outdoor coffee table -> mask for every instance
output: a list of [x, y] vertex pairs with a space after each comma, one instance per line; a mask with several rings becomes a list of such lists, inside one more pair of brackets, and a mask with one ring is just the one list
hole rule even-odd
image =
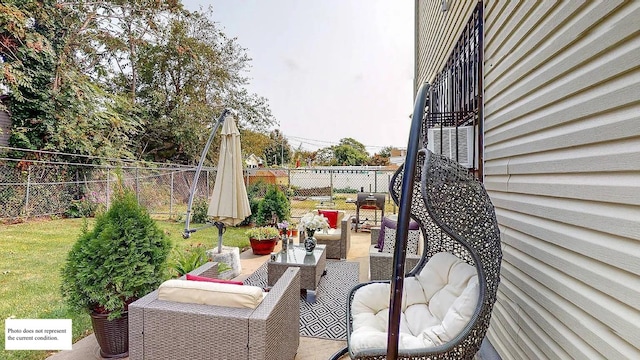
[[306, 293], [307, 302], [314, 303], [316, 296], [316, 289], [321, 277], [325, 273], [326, 265], [326, 245], [317, 245], [312, 254], [307, 256], [306, 251], [302, 245], [292, 245], [285, 251], [278, 252], [274, 260], [269, 260], [267, 265], [268, 271], [268, 285], [273, 286], [288, 267], [300, 267], [300, 286], [303, 293]]

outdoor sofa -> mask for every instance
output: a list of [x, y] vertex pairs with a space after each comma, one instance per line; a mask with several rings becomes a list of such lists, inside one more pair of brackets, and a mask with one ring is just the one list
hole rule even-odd
[[[299, 345], [299, 318], [300, 277], [298, 268], [289, 268], [264, 296], [255, 309], [208, 305], [159, 300], [157, 290], [129, 305], [129, 360], [153, 359], [169, 360], [174, 359], [294, 359]], [[194, 275], [209, 276], [216, 275], [217, 262], [210, 262], [189, 273]], [[231, 286], [246, 287], [242, 285], [228, 285]]]

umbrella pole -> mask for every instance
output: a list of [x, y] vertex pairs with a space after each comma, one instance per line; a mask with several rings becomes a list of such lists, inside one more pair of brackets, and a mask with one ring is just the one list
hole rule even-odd
[[214, 222], [214, 224], [218, 229], [218, 253], [221, 253], [222, 251], [222, 238], [226, 228], [225, 229], [225, 224], [221, 222]]
[[217, 121], [202, 152], [199, 162], [194, 175], [194, 179], [192, 185], [188, 202], [188, 206], [186, 214], [185, 230], [183, 234], [183, 238], [189, 238], [191, 233], [197, 231], [194, 229], [189, 229], [190, 218], [192, 205], [195, 194], [197, 183], [205, 158], [213, 139], [216, 132], [219, 127], [224, 121], [225, 117], [230, 111], [229, 109], [225, 109], [220, 116]]

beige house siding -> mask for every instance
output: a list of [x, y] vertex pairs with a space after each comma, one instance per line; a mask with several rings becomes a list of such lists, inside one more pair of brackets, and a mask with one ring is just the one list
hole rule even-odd
[[432, 81], [434, 77], [443, 67], [456, 42], [463, 30], [467, 20], [473, 12], [477, 2], [473, 1], [447, 1], [449, 10], [442, 12], [442, 1], [415, 0], [416, 26], [415, 37], [416, 41], [415, 60], [414, 94], [424, 81]]
[[504, 256], [501, 285], [488, 338], [504, 359], [544, 358], [561, 359], [640, 359], [640, 195], [640, 2], [606, 1], [600, 2], [554, 1], [535, 2], [489, 1], [485, 4], [485, 72], [484, 76], [485, 156], [485, 183], [495, 206], [502, 234]]
[[[504, 257], [501, 283], [488, 337], [503, 359], [640, 359], [640, 1], [527, 1], [489, 0], [484, 2], [484, 182], [495, 206], [502, 234]], [[445, 44], [453, 43], [456, 36], [432, 35], [417, 38], [416, 66], [416, 81], [430, 80], [441, 68], [448, 55]], [[456, 24], [443, 24], [439, 10], [430, 2], [420, 1], [416, 29], [461, 29], [469, 16], [449, 18]], [[418, 63], [420, 55], [440, 49], [432, 64]], [[461, 5], [459, 1], [450, 1], [452, 10]]]

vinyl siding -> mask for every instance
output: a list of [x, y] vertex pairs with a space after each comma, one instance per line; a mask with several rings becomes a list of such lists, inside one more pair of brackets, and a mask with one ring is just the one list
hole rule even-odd
[[[498, 297], [487, 337], [503, 359], [640, 359], [640, 1], [525, 1], [485, 0], [484, 5], [484, 182], [493, 202], [502, 234], [504, 256]], [[416, 6], [416, 82], [430, 81], [443, 66], [475, 2], [450, 1], [450, 14], [440, 12], [440, 2], [419, 1]]]
[[485, 3], [485, 45], [484, 104], [485, 184], [495, 206], [502, 234], [504, 256], [501, 285], [488, 337], [503, 359], [640, 359], [640, 179], [640, 2], [599, 1], [553, 1], [535, 2], [489, 1]]
[[415, 0], [416, 22], [415, 37], [416, 41], [415, 58], [415, 73], [414, 94], [420, 85], [427, 81], [432, 81], [435, 76], [443, 67], [446, 62], [468, 19], [471, 15], [477, 3], [476, 1], [456, 1], [448, 0], [449, 8], [446, 12], [441, 11], [442, 6], [440, 1]]

